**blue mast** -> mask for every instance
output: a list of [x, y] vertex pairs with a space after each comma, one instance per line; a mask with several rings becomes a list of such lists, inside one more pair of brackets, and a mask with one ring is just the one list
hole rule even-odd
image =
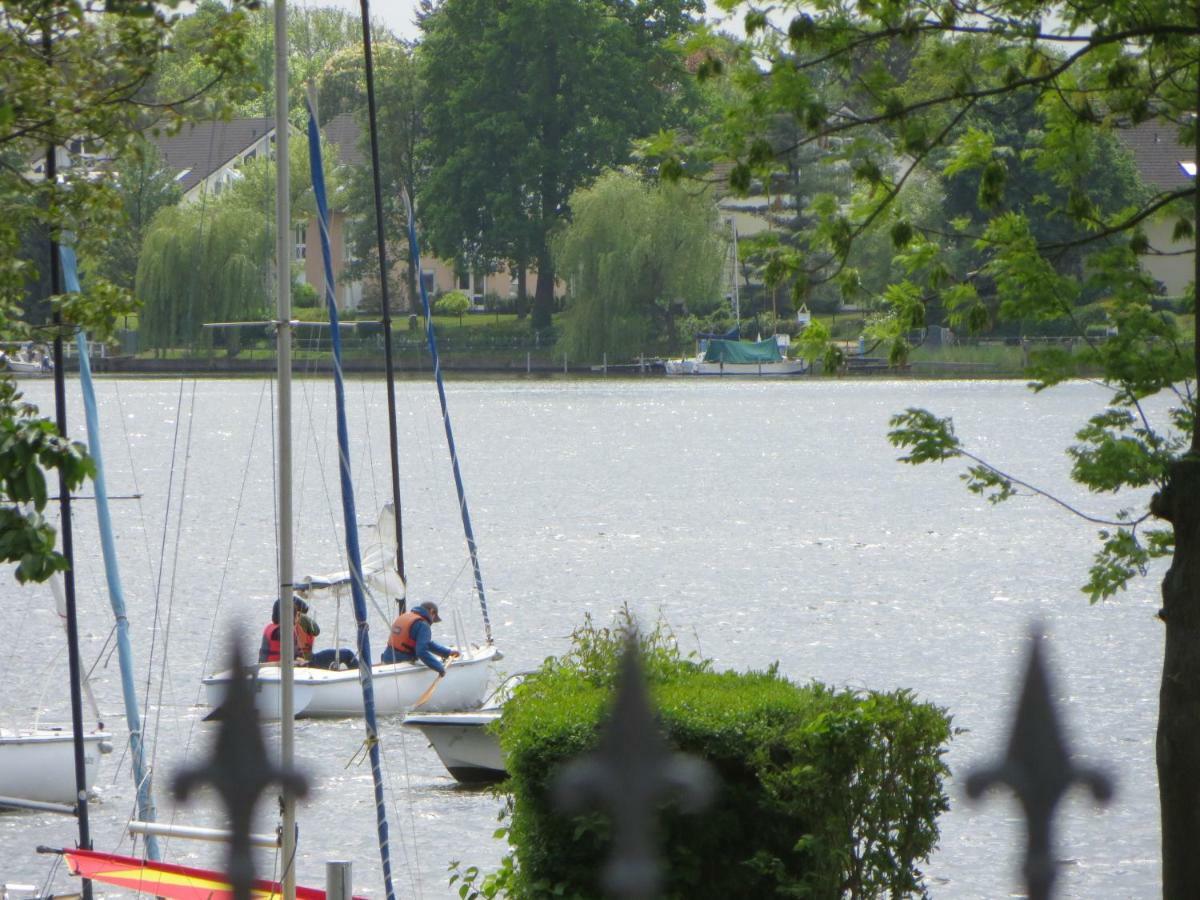
[[320, 148], [320, 136], [311, 99], [305, 102], [309, 111], [308, 126], [309, 160], [317, 208], [325, 276], [324, 297], [329, 316], [333, 355], [339, 464], [347, 559], [351, 575], [351, 590], [357, 627], [359, 665], [358, 669], [364, 704], [366, 739], [374, 784], [379, 845], [387, 900], [394, 900], [389, 847], [388, 828], [373, 687], [367, 615], [354, 493], [351, 478], [347, 421], [345, 403], [339, 318], [333, 288], [333, 277], [329, 233], [329, 219]]
[[[147, 822], [156, 822], [156, 811], [151, 791], [150, 779], [145, 763], [143, 735], [133, 672], [133, 658], [129, 635], [129, 627], [108, 502], [101, 446], [99, 420], [87, 349], [86, 335], [79, 329], [76, 336], [79, 355], [80, 378], [87, 426], [89, 453], [95, 465], [94, 483], [98, 523], [107, 584], [116, 626], [116, 637], [126, 718], [139, 820]], [[59, 245], [66, 289], [70, 292], [80, 292], [73, 247]], [[145, 835], [145, 844], [148, 857], [152, 860], [161, 860], [156, 836]]]

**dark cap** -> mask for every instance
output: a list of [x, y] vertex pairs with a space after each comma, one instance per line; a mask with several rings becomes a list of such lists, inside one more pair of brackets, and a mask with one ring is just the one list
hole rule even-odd
[[429, 618], [432, 623], [437, 623], [441, 621], [436, 603], [430, 602], [426, 602], [421, 605], [428, 614]]
[[[302, 613], [308, 612], [308, 604], [300, 597], [293, 595], [293, 603], [294, 609], [298, 610]], [[277, 598], [273, 604], [272, 615], [272, 624], [279, 624], [279, 601]]]

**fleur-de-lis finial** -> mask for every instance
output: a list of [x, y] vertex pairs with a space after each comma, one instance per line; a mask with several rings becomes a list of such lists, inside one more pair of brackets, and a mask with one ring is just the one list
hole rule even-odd
[[1050, 897], [1057, 872], [1053, 851], [1053, 817], [1059, 801], [1074, 782], [1085, 784], [1100, 803], [1107, 802], [1113, 791], [1109, 777], [1097, 770], [1074, 767], [1059, 723], [1041, 651], [1041, 629], [1036, 626], [1032, 630], [1031, 649], [1023, 688], [1004, 759], [999, 764], [972, 772], [967, 779], [967, 794], [974, 799], [994, 785], [1002, 783], [1012, 788], [1022, 806], [1027, 824], [1027, 842], [1024, 872], [1029, 900], [1046, 900]]
[[306, 780], [298, 773], [280, 770], [268, 757], [254, 697], [253, 682], [234, 641], [231, 654], [232, 678], [218, 714], [220, 725], [214, 753], [208, 762], [178, 774], [173, 785], [176, 796], [184, 801], [195, 787], [208, 782], [217, 791], [229, 815], [232, 837], [229, 853], [228, 872], [234, 900], [250, 900], [254, 874], [250, 832], [253, 809], [262, 793], [273, 783], [278, 784], [283, 792], [302, 798], [307, 790]]
[[701, 810], [712, 798], [716, 783], [710, 767], [702, 760], [671, 751], [659, 731], [648, 697], [640, 659], [636, 630], [630, 630], [624, 650], [614, 703], [598, 751], [570, 764], [555, 784], [557, 805], [565, 812], [577, 812], [592, 804], [606, 809], [613, 819], [613, 851], [603, 873], [604, 885], [612, 896], [636, 900], [655, 897], [661, 880], [654, 833], [657, 805], [666, 796], [676, 795], [684, 812]]

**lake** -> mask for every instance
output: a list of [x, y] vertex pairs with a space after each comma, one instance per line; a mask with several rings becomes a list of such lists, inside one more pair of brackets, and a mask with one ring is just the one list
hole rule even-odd
[[[530, 668], [562, 650], [586, 612], [603, 625], [625, 603], [645, 622], [665, 620], [686, 650], [697, 650], [721, 668], [760, 669], [774, 662], [793, 680], [886, 690], [905, 687], [950, 711], [962, 732], [949, 748], [951, 811], [941, 819], [942, 844], [926, 868], [933, 897], [991, 898], [1019, 891], [1024, 828], [1016, 802], [1000, 792], [975, 805], [963, 797], [965, 773], [1003, 753], [1032, 623], [1039, 622], [1067, 735], [1080, 763], [1105, 767], [1117, 777], [1117, 796], [1103, 809], [1080, 789], [1067, 796], [1057, 821], [1061, 897], [1157, 897], [1161, 885], [1154, 739], [1164, 631], [1155, 617], [1162, 566], [1119, 599], [1092, 607], [1080, 590], [1096, 544], [1096, 527], [1027, 492], [997, 507], [964, 490], [958, 464], [906, 467], [886, 439], [888, 416], [913, 405], [954, 417], [956, 430], [981, 457], [1095, 515], [1112, 515], [1113, 498], [1090, 496], [1070, 482], [1065, 446], [1108, 393], [1081, 381], [1035, 396], [1018, 382], [881, 380], [764, 382], [562, 379], [450, 381], [447, 390], [503, 673]], [[204, 755], [216, 729], [203, 721], [201, 677], [222, 664], [231, 633], [253, 654], [274, 598], [273, 395], [267, 380], [98, 380], [109, 493], [141, 497], [112, 504], [162, 821], [222, 826], [210, 797], [177, 808], [166, 787], [172, 772]], [[492, 869], [505, 850], [492, 836], [501, 802], [487, 792], [458, 788], [420, 737], [386, 719], [381, 723], [397, 892], [406, 897], [457, 897], [446, 881], [450, 861]], [[445, 621], [434, 635], [453, 641], [450, 611], [461, 613], [467, 639], [480, 640], [482, 627], [432, 383], [410, 379], [397, 385], [409, 601], [436, 600]], [[360, 720], [297, 723], [297, 759], [314, 784], [300, 811], [299, 883], [323, 887], [325, 860], [352, 859], [356, 892], [382, 897], [369, 767], [355, 760], [364, 736]], [[97, 850], [129, 851], [124, 827], [133, 807], [118, 675], [92, 503], [74, 505], [82, 652], [117, 749], [106, 760], [90, 826]], [[6, 572], [3, 592], [10, 649], [0, 667], [0, 723], [68, 721], [65, 647], [47, 588], [19, 587]], [[295, 386], [296, 575], [341, 568], [331, 384], [302, 377]], [[381, 381], [356, 379], [347, 385], [359, 519], [370, 524], [389, 495], [385, 390]], [[40, 883], [51, 867], [35, 846], [73, 844], [75, 821], [49, 814], [0, 813], [0, 881]], [[165, 844], [170, 860], [208, 866], [221, 858], [219, 847], [176, 840]], [[351, 611], [317, 608], [323, 648], [337, 634], [349, 642]], [[83, 438], [77, 382], [71, 380], [69, 430]], [[51, 410], [51, 384], [29, 381], [26, 396]], [[274, 830], [274, 801], [261, 804], [260, 830]], [[60, 870], [49, 886], [58, 893], [78, 889]], [[263, 855], [259, 874], [270, 875], [276, 859]]]

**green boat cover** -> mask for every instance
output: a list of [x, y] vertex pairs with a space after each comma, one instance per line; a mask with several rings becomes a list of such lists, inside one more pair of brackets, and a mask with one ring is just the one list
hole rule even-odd
[[710, 340], [706, 349], [704, 362], [720, 362], [738, 364], [750, 364], [782, 361], [782, 357], [774, 337], [756, 342], [749, 342], [715, 339]]

